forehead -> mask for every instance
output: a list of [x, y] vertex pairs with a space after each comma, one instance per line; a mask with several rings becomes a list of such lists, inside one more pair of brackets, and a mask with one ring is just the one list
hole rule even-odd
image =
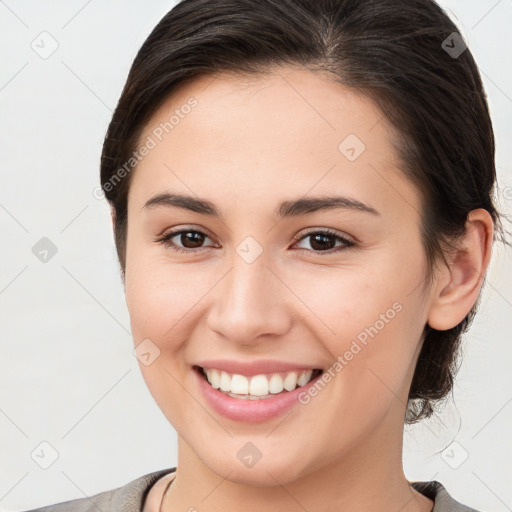
[[401, 173], [392, 141], [394, 133], [378, 106], [364, 94], [341, 85], [323, 73], [293, 68], [281, 68], [264, 75], [237, 75], [225, 72], [201, 76], [179, 86], [165, 101], [147, 124], [140, 138], [141, 143], [152, 139], [155, 145], [138, 165], [131, 186], [141, 201], [164, 187], [209, 197], [214, 201], [229, 201], [229, 194], [250, 192], [252, 197], [266, 198], [277, 195], [299, 196], [313, 192], [324, 194], [334, 190], [365, 196], [362, 201], [384, 203], [392, 199], [399, 210], [405, 207], [415, 210], [418, 200], [416, 191]]

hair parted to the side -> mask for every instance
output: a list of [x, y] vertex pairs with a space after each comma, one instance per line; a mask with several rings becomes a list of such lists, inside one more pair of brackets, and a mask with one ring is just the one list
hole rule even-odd
[[[183, 0], [162, 18], [139, 50], [106, 134], [101, 160], [101, 185], [116, 217], [115, 241], [123, 277], [125, 269], [127, 224], [127, 201], [132, 172], [126, 172], [126, 167], [138, 145], [141, 132], [158, 108], [178, 86], [203, 74], [227, 71], [244, 74], [265, 74], [280, 66], [295, 66], [325, 73], [340, 84], [356, 89], [376, 102], [397, 134], [395, 145], [403, 174], [417, 186], [422, 198], [422, 236], [428, 267], [425, 284], [429, 284], [437, 257], [443, 258], [464, 232], [468, 213], [475, 208], [485, 208], [493, 218], [495, 230], [504, 239], [500, 215], [492, 201], [496, 178], [494, 158], [494, 136], [485, 94], [477, 67], [468, 48], [455, 58], [442, 48], [443, 41], [458, 30], [442, 9], [432, 0], [246, 0]], [[433, 414], [436, 402], [446, 397], [452, 389], [462, 334], [469, 328], [477, 307], [476, 303], [465, 319], [453, 329], [438, 331], [426, 326], [426, 334], [411, 385], [405, 423], [414, 423]], [[122, 168], [123, 180], [111, 181]]]

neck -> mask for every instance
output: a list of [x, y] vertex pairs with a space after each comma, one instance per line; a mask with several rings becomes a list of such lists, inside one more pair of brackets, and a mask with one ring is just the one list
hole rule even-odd
[[[252, 484], [247, 484], [247, 477], [239, 477], [228, 463], [224, 465], [226, 469], [219, 474], [211, 470], [195, 453], [182, 437], [178, 437], [178, 459], [176, 477], [169, 489], [162, 504], [162, 512], [170, 512], [174, 510], [199, 510], [203, 512], [260, 512], [264, 510], [268, 512], [303, 512], [308, 509], [317, 512], [345, 511], [358, 512], [369, 512], [385, 510], [399, 510], [403, 512], [431, 512], [434, 502], [411, 488], [402, 469], [402, 450], [403, 430], [389, 430], [389, 424], [397, 424], [395, 419], [387, 418], [372, 432], [361, 432], [359, 439], [346, 453], [333, 455], [331, 461], [323, 459], [319, 462], [296, 461], [301, 468], [296, 477], [289, 478], [290, 472], [276, 474], [270, 460], [264, 468], [264, 457], [251, 469]], [[397, 407], [396, 413], [403, 415], [401, 409]]]

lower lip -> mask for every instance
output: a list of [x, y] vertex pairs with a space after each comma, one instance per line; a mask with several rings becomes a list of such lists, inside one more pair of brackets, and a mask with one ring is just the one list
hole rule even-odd
[[229, 396], [213, 388], [203, 376], [200, 370], [193, 368], [193, 372], [196, 376], [199, 382], [199, 386], [206, 400], [212, 408], [218, 413], [230, 419], [237, 421], [251, 423], [261, 422], [279, 416], [291, 408], [295, 405], [302, 405], [297, 399], [301, 393], [307, 392], [308, 388], [314, 385], [323, 374], [320, 374], [305, 385], [292, 391], [277, 394], [273, 397], [259, 400], [240, 399]]

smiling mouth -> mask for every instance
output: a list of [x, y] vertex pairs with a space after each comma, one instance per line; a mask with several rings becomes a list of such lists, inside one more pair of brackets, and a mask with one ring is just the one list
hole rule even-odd
[[305, 385], [323, 373], [323, 369], [305, 370], [301, 370], [246, 376], [238, 374], [234, 374], [211, 368], [205, 368], [195, 365], [192, 367], [213, 388], [222, 393], [232, 397], [253, 400], [266, 399], [292, 391]]

